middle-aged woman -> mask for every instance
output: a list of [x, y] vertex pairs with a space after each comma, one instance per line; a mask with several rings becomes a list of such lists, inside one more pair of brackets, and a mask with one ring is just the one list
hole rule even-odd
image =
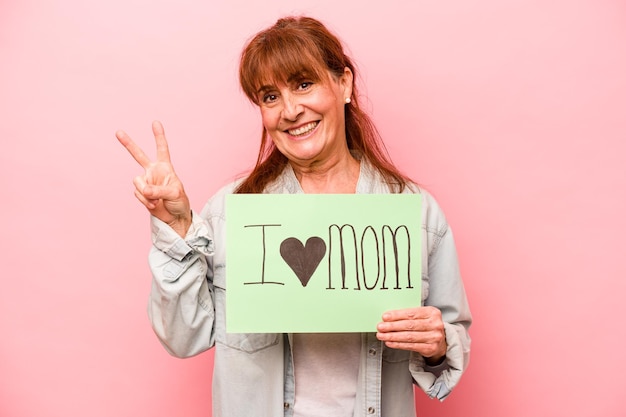
[[[288, 416], [362, 417], [367, 416], [403, 417], [415, 415], [413, 384], [417, 384], [432, 398], [444, 399], [458, 382], [468, 363], [470, 342], [468, 333], [471, 317], [459, 271], [452, 233], [438, 204], [431, 195], [399, 172], [392, 164], [370, 119], [359, 107], [355, 68], [339, 41], [320, 21], [305, 17], [288, 17], [256, 35], [245, 47], [240, 62], [240, 82], [247, 97], [260, 108], [263, 130], [257, 165], [248, 176], [225, 187], [209, 200], [201, 214], [192, 212], [186, 193], [172, 166], [162, 124], [154, 122], [152, 126], [157, 148], [157, 160], [152, 162], [122, 130], [116, 136], [146, 172], [135, 179], [135, 195], [151, 214], [153, 248], [148, 259], [154, 276], [148, 311], [155, 332], [167, 351], [178, 357], [189, 357], [214, 347], [213, 405], [215, 417]], [[419, 193], [422, 197], [422, 215], [414, 220], [422, 224], [422, 300], [416, 300], [416, 308], [383, 312], [378, 328], [367, 334], [233, 334], [225, 332], [225, 196], [230, 193]]]

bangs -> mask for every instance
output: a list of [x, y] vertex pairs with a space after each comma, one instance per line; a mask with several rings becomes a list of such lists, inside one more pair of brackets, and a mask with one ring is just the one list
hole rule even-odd
[[307, 37], [300, 36], [296, 31], [284, 31], [280, 33], [266, 33], [254, 39], [242, 55], [240, 69], [240, 81], [242, 88], [249, 99], [259, 105], [259, 91], [266, 86], [275, 86], [305, 79], [315, 82], [327, 79], [327, 67], [318, 45], [313, 42]]

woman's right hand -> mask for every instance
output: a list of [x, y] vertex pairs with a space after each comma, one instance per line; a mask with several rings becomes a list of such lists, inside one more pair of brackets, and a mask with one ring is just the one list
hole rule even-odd
[[124, 131], [116, 131], [116, 136], [119, 141], [145, 170], [144, 174], [134, 178], [135, 195], [151, 214], [171, 226], [181, 237], [185, 237], [192, 220], [190, 204], [182, 183], [178, 178], [171, 163], [168, 146], [162, 124], [156, 120], [152, 125], [157, 151], [156, 161], [151, 161], [143, 151], [132, 140]]

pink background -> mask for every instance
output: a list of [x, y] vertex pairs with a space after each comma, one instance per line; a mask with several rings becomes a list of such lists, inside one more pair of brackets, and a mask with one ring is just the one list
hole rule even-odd
[[153, 155], [150, 122], [160, 118], [166, 127], [174, 162], [197, 210], [218, 187], [250, 167], [257, 150], [260, 117], [238, 89], [236, 74], [238, 56], [245, 39], [287, 13], [307, 13], [322, 19], [344, 39], [360, 67], [369, 108], [397, 165], [432, 191], [443, 206], [455, 231], [462, 269], [475, 320], [471, 366], [457, 390], [443, 405], [418, 394], [418, 416], [623, 416], [626, 412], [624, 389], [626, 246], [626, 3], [617, 0], [364, 2], [327, 0], [294, 1], [159, 1], [137, 0], [82, 1], [4, 0], [0, 2], [0, 155], [2, 284], [0, 288], [0, 416], [210, 416], [211, 352], [186, 361], [169, 357], [152, 333], [145, 314], [150, 278], [146, 260], [149, 243], [148, 216], [132, 195], [132, 179], [141, 170], [113, 137], [116, 129], [124, 129]]

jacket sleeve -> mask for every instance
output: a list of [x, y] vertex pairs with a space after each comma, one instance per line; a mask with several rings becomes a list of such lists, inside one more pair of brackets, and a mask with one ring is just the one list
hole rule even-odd
[[423, 304], [436, 307], [441, 311], [445, 329], [447, 348], [446, 356], [444, 362], [440, 365], [433, 367], [428, 366], [422, 356], [412, 352], [410, 363], [410, 370], [416, 383], [429, 397], [441, 400], [445, 399], [457, 384], [469, 364], [470, 340], [468, 331], [472, 321], [472, 317], [460, 273], [453, 235], [441, 212], [438, 213], [439, 220], [436, 227], [428, 226], [427, 234], [431, 236], [428, 243], [427, 296]]
[[167, 351], [175, 357], [190, 357], [211, 348], [214, 344], [214, 318], [213, 291], [209, 273], [213, 244], [209, 224], [193, 212], [193, 222], [184, 240], [165, 223], [155, 217], [151, 217], [152, 240], [153, 246], [149, 255], [149, 263], [153, 277], [148, 307], [148, 315], [155, 333]]

